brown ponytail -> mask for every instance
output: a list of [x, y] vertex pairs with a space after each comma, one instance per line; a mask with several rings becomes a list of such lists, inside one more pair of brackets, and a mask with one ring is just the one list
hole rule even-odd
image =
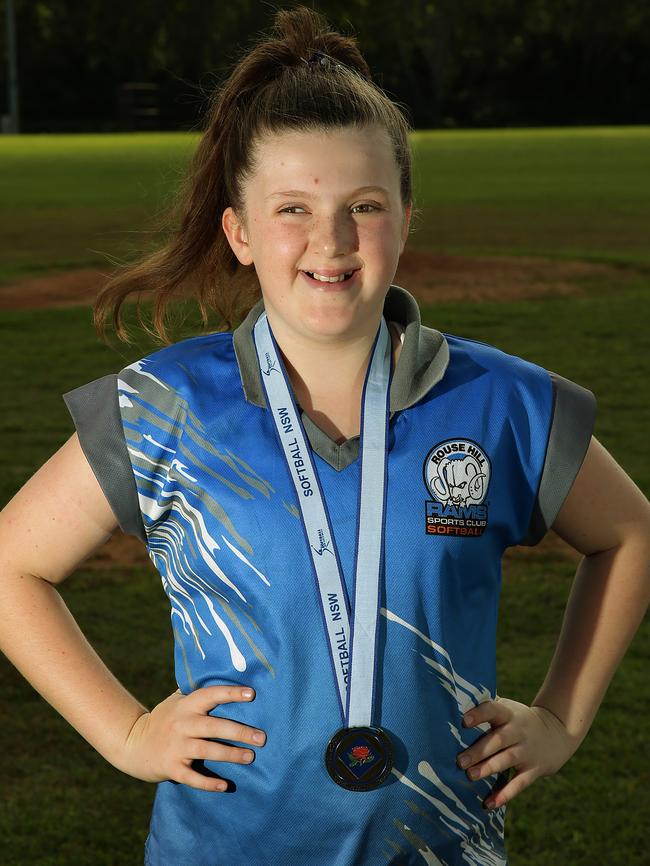
[[332, 31], [320, 15], [306, 7], [277, 11], [271, 36], [256, 43], [239, 62], [221, 88], [216, 91], [207, 114], [205, 130], [193, 156], [187, 178], [168, 217], [171, 235], [163, 247], [138, 263], [122, 266], [99, 293], [94, 305], [94, 323], [98, 334], [104, 338], [106, 317], [110, 313], [118, 338], [131, 342], [121, 320], [121, 305], [131, 293], [144, 291], [154, 295], [153, 332], [140, 320], [145, 330], [167, 345], [166, 311], [169, 301], [179, 296], [196, 298], [205, 328], [210, 310], [217, 311], [227, 330], [244, 317], [261, 294], [253, 266], [240, 266], [230, 247], [220, 224], [223, 211], [229, 206], [242, 211], [241, 180], [251, 171], [254, 145], [260, 136], [288, 129], [300, 130], [381, 124], [389, 134], [400, 171], [402, 203], [411, 202], [411, 156], [408, 138], [410, 127], [401, 110], [371, 80], [370, 71], [353, 38]]

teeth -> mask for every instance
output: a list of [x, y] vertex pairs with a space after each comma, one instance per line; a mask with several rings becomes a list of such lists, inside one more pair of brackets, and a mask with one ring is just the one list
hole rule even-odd
[[305, 272], [309, 274], [308, 275], [317, 280], [325, 282], [338, 282], [342, 281], [350, 276], [352, 272], [347, 273], [332, 277], [323, 276], [314, 272]]

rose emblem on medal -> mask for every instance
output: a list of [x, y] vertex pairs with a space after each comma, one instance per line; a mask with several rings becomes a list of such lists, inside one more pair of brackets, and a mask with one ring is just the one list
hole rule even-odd
[[363, 764], [373, 760], [373, 756], [370, 751], [370, 749], [366, 746], [359, 745], [354, 747], [349, 754], [348, 762], [349, 766], [355, 766], [358, 764]]

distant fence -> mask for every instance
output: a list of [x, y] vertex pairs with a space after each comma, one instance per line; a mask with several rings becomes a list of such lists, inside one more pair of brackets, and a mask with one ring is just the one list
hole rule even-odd
[[125, 82], [119, 87], [117, 103], [119, 128], [123, 131], [155, 130], [160, 128], [160, 92], [159, 85], [153, 82]]

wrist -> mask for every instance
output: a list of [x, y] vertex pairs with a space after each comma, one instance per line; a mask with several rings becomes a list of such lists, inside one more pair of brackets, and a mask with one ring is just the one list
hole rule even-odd
[[134, 745], [137, 739], [137, 733], [144, 721], [149, 715], [147, 708], [139, 704], [134, 710], [133, 715], [125, 722], [124, 726], [120, 725], [121, 734], [116, 734], [112, 741], [101, 753], [105, 759], [117, 769], [132, 776], [131, 768], [133, 760]]
[[572, 719], [551, 701], [542, 697], [538, 697], [529, 705], [533, 708], [540, 709], [548, 713], [563, 727], [567, 734], [576, 743], [576, 748], [581, 743], [588, 733], [590, 726], [583, 717], [577, 717]]

